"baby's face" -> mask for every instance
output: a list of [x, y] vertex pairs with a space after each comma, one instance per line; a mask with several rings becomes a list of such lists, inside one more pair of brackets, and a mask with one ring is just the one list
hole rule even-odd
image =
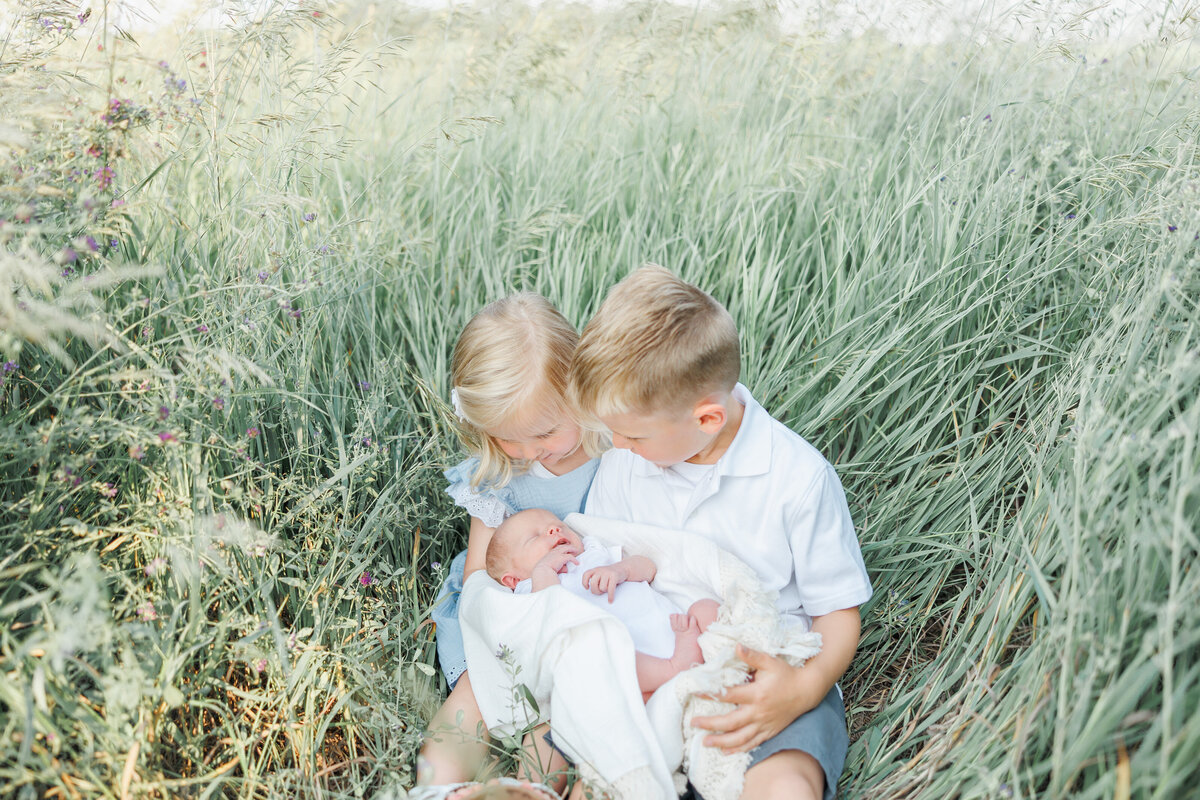
[[496, 531], [494, 535], [503, 536], [509, 545], [511, 564], [509, 572], [521, 580], [529, 578], [535, 565], [548, 553], [556, 549], [571, 555], [579, 555], [583, 549], [580, 537], [552, 513], [542, 509], [529, 509], [509, 517]]

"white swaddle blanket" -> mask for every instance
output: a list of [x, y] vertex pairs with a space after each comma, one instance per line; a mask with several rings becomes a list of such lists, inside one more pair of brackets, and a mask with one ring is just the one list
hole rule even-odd
[[[555, 743], [577, 764], [584, 780], [627, 800], [668, 800], [682, 792], [685, 772], [705, 800], [735, 800], [740, 794], [749, 753], [727, 755], [701, 744], [706, 733], [690, 727], [692, 717], [724, 713], [733, 706], [695, 696], [745, 682], [747, 666], [735, 657], [736, 643], [799, 663], [820, 651], [820, 637], [777, 612], [774, 593], [766, 591], [750, 567], [702, 537], [685, 532], [573, 514], [564, 521], [577, 532], [621, 547], [626, 555], [645, 555], [658, 566], [653, 587], [684, 609], [699, 599], [710, 598], [722, 602], [719, 618], [699, 640], [707, 663], [675, 676], [643, 704], [637, 682], [633, 646], [628, 632], [614, 616], [556, 586], [527, 595], [515, 595], [480, 570], [467, 578], [459, 604], [464, 644], [474, 692], [488, 729], [510, 732], [541, 720], [551, 719]], [[536, 710], [525, 701], [526, 690], [536, 703]]]

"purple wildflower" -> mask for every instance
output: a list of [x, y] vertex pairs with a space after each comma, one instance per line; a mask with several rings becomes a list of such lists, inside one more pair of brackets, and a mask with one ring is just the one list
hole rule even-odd
[[100, 494], [111, 499], [116, 497], [118, 493], [118, 489], [111, 483], [105, 483], [102, 488], [98, 489]]
[[369, 571], [364, 571], [362, 575], [360, 576], [359, 581], [362, 586], [368, 586], [372, 584], [374, 580]]
[[217, 396], [213, 398], [212, 402], [215, 408], [222, 411], [225, 407], [225, 398]]
[[250, 438], [254, 438], [258, 436], [260, 432], [258, 428], [253, 426], [247, 428], [246, 435]]
[[85, 242], [90, 251], [95, 252], [99, 250], [99, 246], [94, 237], [89, 235], [85, 237]]
[[1066, 219], [1071, 220], [1077, 219], [1076, 218], [1076, 214], [1074, 213], [1070, 213], [1066, 214]]
[[151, 621], [157, 619], [157, 613], [154, 605], [151, 601], [147, 601], [137, 607], [136, 612], [140, 620], [144, 622]]
[[316, 219], [316, 213], [305, 213], [303, 217], [304, 222], [310, 222]]
[[358, 383], [358, 387], [362, 390], [369, 390], [371, 387], [371, 383], [365, 380], [360, 380]]
[[18, 364], [14, 361], [9, 360], [3, 363], [3, 372], [6, 374], [16, 371], [18, 368]]
[[269, 278], [269, 274], [265, 271], [260, 271], [257, 273], [257, 277], [260, 282], [265, 282]]
[[199, 332], [204, 333], [210, 331], [209, 327], [205, 324], [199, 324], [196, 329]]
[[175, 435], [169, 432], [160, 432], [158, 436], [161, 442], [165, 443], [177, 441]]
[[167, 420], [170, 414], [170, 408], [164, 405], [161, 405], [158, 410], [158, 418], [162, 421]]
[[261, 673], [265, 671], [267, 667], [267, 662], [265, 658], [260, 658], [254, 662], [254, 667], [257, 673]]
[[984, 121], [986, 122], [990, 122], [992, 121], [992, 117], [990, 113], [986, 115], [985, 114]]
[[1176, 232], [1177, 230], [1177, 226], [1173, 225], [1168, 225], [1168, 228], [1167, 228], [1169, 232]]
[[140, 445], [136, 444], [130, 446], [128, 450], [129, 455], [136, 460], [142, 460], [145, 455], [145, 449]]
[[296, 319], [300, 318], [301, 314], [301, 312], [299, 309], [295, 309], [290, 312], [291, 316]]

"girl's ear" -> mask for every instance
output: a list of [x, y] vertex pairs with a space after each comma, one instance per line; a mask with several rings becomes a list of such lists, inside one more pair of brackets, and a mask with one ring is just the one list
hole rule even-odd
[[501, 577], [500, 582], [502, 585], [513, 591], [520, 582], [520, 579], [510, 573], [506, 573]]

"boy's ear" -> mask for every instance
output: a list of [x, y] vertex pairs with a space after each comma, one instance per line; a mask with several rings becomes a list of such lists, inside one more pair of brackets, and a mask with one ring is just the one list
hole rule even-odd
[[693, 408], [693, 417], [697, 422], [701, 430], [707, 434], [714, 435], [723, 428], [728, 418], [728, 412], [724, 405], [710, 398], [704, 398]]
[[515, 589], [520, 581], [520, 579], [510, 573], [506, 573], [500, 578], [500, 583], [507, 588], [511, 590]]

